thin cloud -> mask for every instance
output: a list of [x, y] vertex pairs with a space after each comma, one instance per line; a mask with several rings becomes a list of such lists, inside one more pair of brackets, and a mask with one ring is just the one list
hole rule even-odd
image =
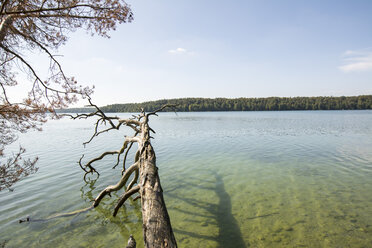
[[349, 50], [343, 53], [343, 59], [344, 65], [340, 66], [339, 69], [344, 72], [355, 72], [368, 71], [372, 71], [372, 52], [369, 48], [369, 50], [363, 50], [357, 51]]
[[173, 54], [182, 54], [193, 55], [196, 53], [186, 50], [188, 49], [182, 48], [179, 47], [179, 48], [168, 50], [168, 53]]

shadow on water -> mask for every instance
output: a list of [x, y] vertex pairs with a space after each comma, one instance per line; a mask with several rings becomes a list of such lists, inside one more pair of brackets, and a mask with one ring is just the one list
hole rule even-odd
[[218, 204], [216, 217], [219, 228], [219, 235], [217, 239], [221, 247], [246, 247], [239, 227], [236, 220], [232, 214], [232, 210], [231, 199], [229, 195], [225, 190], [223, 180], [219, 174], [215, 174], [216, 182], [216, 186], [215, 191], [219, 199], [219, 204]]
[[[231, 198], [226, 191], [223, 179], [218, 173], [212, 173], [213, 178], [204, 179], [188, 177], [186, 182], [186, 179], [177, 180], [177, 186], [164, 192], [169, 197], [174, 198], [183, 202], [182, 207], [175, 209], [188, 217], [187, 221], [198, 225], [202, 224], [195, 217], [205, 219], [204, 223], [208, 225], [213, 225], [218, 228], [218, 233], [209, 233], [206, 235], [197, 231], [181, 230], [174, 228], [175, 232], [198, 239], [215, 241], [220, 248], [243, 248], [248, 246], [244, 241], [238, 224], [232, 213], [232, 207]], [[95, 208], [95, 212], [100, 216], [99, 221], [102, 227], [106, 226], [109, 222], [117, 225], [123, 238], [127, 238], [131, 228], [123, 223], [132, 222], [128, 218], [128, 212], [124, 206], [122, 210], [122, 214], [113, 219], [112, 214], [112, 210], [110, 206], [113, 202], [109, 200], [107, 201], [102, 201], [99, 207]], [[191, 188], [189, 187], [208, 192], [208, 194], [215, 194], [219, 203], [212, 203], [202, 199], [196, 199], [182, 194], [181, 188]], [[81, 194], [82, 198], [89, 202], [94, 200], [93, 192], [95, 191], [95, 181], [92, 181], [81, 188]], [[136, 215], [137, 222], [141, 222], [141, 208], [139, 202], [130, 202], [134, 208], [129, 212]], [[191, 211], [186, 208], [186, 203], [201, 211]], [[201, 180], [204, 184], [200, 185]], [[209, 171], [208, 175], [212, 174]], [[138, 226], [140, 230], [140, 225], [136, 225]], [[98, 224], [96, 219], [95, 223]]]
[[[195, 238], [215, 241], [218, 243], [218, 247], [225, 248], [241, 248], [247, 247], [250, 245], [245, 244], [238, 224], [232, 213], [232, 208], [231, 199], [229, 195], [226, 191], [222, 177], [218, 174], [214, 172], [215, 181], [208, 180], [203, 180], [203, 182], [207, 182], [209, 186], [203, 186], [186, 181], [182, 179], [178, 181], [178, 186], [172, 190], [166, 192], [166, 196], [180, 200], [191, 205], [201, 211], [194, 212], [179, 208], [173, 209], [189, 216], [188, 222], [192, 222], [199, 224], [197, 220], [193, 220], [194, 216], [206, 219], [205, 224], [218, 226], [218, 235], [205, 235], [198, 232], [174, 229], [175, 232], [181, 234]], [[183, 196], [177, 190], [179, 187], [191, 187], [209, 191], [213, 191], [218, 198], [218, 204], [208, 202]], [[171, 193], [176, 190], [177, 194]], [[214, 185], [211, 188], [210, 185]]]

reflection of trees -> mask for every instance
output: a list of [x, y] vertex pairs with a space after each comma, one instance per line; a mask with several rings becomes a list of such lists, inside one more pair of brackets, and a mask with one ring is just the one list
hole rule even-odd
[[[177, 180], [177, 186], [169, 190], [165, 193], [167, 197], [170, 197], [179, 200], [200, 210], [195, 212], [186, 210], [183, 208], [170, 208], [186, 215], [190, 217], [186, 221], [201, 224], [200, 221], [195, 220], [195, 216], [206, 219], [205, 223], [209, 225], [214, 225], [218, 227], [219, 231], [218, 235], [204, 235], [197, 232], [197, 230], [193, 231], [174, 229], [174, 232], [195, 238], [200, 239], [216, 241], [220, 247], [226, 248], [233, 247], [245, 247], [247, 246], [244, 241], [239, 227], [236, 220], [233, 215], [232, 212], [231, 198], [225, 189], [222, 177], [218, 173], [213, 173], [215, 180], [204, 180], [204, 179], [188, 177], [188, 182], [184, 179]], [[201, 200], [199, 196], [193, 196], [198, 198], [198, 199], [185, 196], [180, 193], [180, 188], [193, 188], [188, 192], [193, 192], [193, 189], [197, 190], [201, 189], [207, 191], [206, 195], [214, 192], [218, 198], [218, 203], [216, 204]], [[193, 184], [194, 178], [197, 183], [201, 181], [208, 186], [199, 185], [195, 182]]]

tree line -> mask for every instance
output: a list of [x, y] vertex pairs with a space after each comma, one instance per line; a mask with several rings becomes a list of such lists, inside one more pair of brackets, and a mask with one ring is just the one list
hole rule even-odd
[[274, 111], [297, 110], [347, 110], [368, 109], [372, 109], [372, 95], [363, 95], [359, 96], [322, 97], [279, 97], [257, 98], [217, 98], [213, 99], [209, 98], [190, 98], [168, 99], [138, 103], [117, 104], [109, 105], [102, 107], [102, 110], [106, 112], [139, 112], [142, 108], [147, 111], [153, 111], [166, 104], [176, 105], [177, 106], [173, 109], [178, 112], [214, 111]]

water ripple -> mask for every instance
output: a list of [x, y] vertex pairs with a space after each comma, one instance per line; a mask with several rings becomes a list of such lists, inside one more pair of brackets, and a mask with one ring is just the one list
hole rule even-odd
[[[156, 132], [153, 143], [166, 200], [180, 247], [197, 247], [201, 242], [206, 247], [218, 247], [227, 242], [219, 230], [227, 230], [229, 224], [233, 226], [240, 245], [249, 244], [253, 247], [297, 247], [310, 243], [315, 247], [322, 247], [326, 238], [336, 247], [354, 244], [367, 247], [366, 242], [370, 242], [372, 215], [370, 208], [372, 185], [371, 181], [372, 165], [372, 111], [319, 111], [299, 112], [285, 112], [203, 113], [181, 113], [177, 116], [168, 112], [150, 120], [153, 128]], [[116, 218], [112, 218], [112, 210], [117, 194], [111, 199], [105, 198], [97, 209], [81, 216], [44, 223], [31, 223], [27, 225], [18, 225], [15, 221], [28, 215], [44, 218], [58, 212], [65, 212], [87, 207], [100, 190], [120, 179], [120, 169], [112, 170], [117, 158], [112, 156], [93, 164], [102, 174], [96, 183], [85, 184], [82, 180], [83, 174], [76, 162], [85, 153], [84, 162], [99, 155], [106, 150], [117, 150], [122, 144], [124, 132], [115, 132], [102, 136], [84, 148], [81, 144], [91, 136], [91, 123], [64, 121], [48, 123], [43, 134], [33, 132], [20, 137], [19, 142], [27, 148], [26, 157], [39, 157], [39, 172], [17, 183], [13, 192], [0, 191], [0, 236], [4, 239], [10, 239], [9, 247], [89, 247], [93, 244], [104, 247], [108, 244], [120, 247], [130, 233], [141, 236], [141, 220], [139, 203], [128, 202]], [[18, 149], [18, 143], [7, 150]], [[128, 163], [134, 160], [131, 153]]]

